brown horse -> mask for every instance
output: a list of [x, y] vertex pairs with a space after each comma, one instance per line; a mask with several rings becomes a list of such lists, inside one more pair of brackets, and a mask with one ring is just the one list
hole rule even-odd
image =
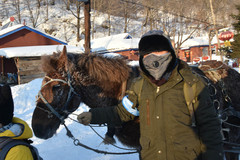
[[[128, 87], [132, 79], [139, 76], [139, 72], [138, 69], [127, 66], [125, 60], [120, 58], [108, 58], [94, 54], [77, 54], [67, 53], [65, 47], [61, 54], [54, 54], [50, 56], [43, 57], [43, 69], [46, 75], [42, 83], [42, 87], [38, 94], [44, 98], [37, 99], [37, 106], [34, 111], [32, 121], [32, 127], [35, 134], [38, 138], [48, 139], [54, 135], [59, 126], [68, 115], [78, 108], [80, 103], [83, 102], [91, 108], [98, 107], [111, 107], [117, 104], [124, 94], [124, 90]], [[200, 65], [200, 69], [196, 68], [194, 70], [206, 78], [208, 82], [212, 84], [214, 95], [213, 99], [217, 100], [215, 104], [220, 113], [218, 114], [223, 117], [225, 112], [229, 105], [225, 100], [227, 96], [231, 99], [231, 105], [236, 109], [234, 110], [239, 111], [239, 103], [240, 99], [237, 97], [240, 89], [240, 75], [234, 70], [228, 67], [221, 62], [214, 61], [210, 61], [205, 64]], [[124, 123], [119, 128], [118, 126], [115, 132], [115, 127], [109, 125], [107, 135], [112, 136], [114, 133], [121, 143], [127, 146], [136, 148], [140, 147], [139, 140], [140, 135], [139, 130], [139, 122], [137, 117], [134, 121]], [[239, 118], [228, 116], [228, 121], [223, 121], [223, 125], [226, 129], [230, 129], [229, 134], [225, 133], [225, 142], [237, 142], [239, 145], [239, 129], [228, 125], [224, 122], [230, 122], [231, 119], [234, 119], [232, 123], [239, 126]], [[226, 153], [227, 160], [237, 160], [236, 154]], [[53, 111], [46, 105], [50, 105], [54, 109]], [[229, 146], [225, 143], [225, 150]], [[129, 82], [125, 85], [127, 80]], [[58, 112], [56, 114], [52, 112]]]
[[[43, 80], [38, 100], [32, 118], [32, 127], [36, 136], [40, 138], [47, 139], [53, 136], [61, 123], [67, 116], [78, 108], [80, 103], [83, 102], [91, 108], [98, 107], [111, 107], [119, 103], [127, 86], [126, 82], [130, 77], [137, 77], [136, 71], [132, 75], [131, 67], [127, 66], [125, 60], [121, 58], [108, 58], [95, 54], [75, 54], [67, 53], [65, 46], [61, 54], [55, 53], [51, 56], [42, 57], [43, 61], [42, 66], [43, 66], [43, 70], [46, 74]], [[118, 127], [116, 134], [117, 138], [124, 144], [130, 147], [139, 147], [139, 125], [137, 120], [124, 123], [122, 127]], [[111, 138], [115, 133], [115, 127], [109, 125], [107, 135]], [[46, 103], [50, 106], [55, 109], [49, 109], [46, 104]]]

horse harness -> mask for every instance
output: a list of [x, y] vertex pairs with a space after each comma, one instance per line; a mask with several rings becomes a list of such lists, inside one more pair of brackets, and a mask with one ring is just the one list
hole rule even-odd
[[[214, 93], [211, 94], [211, 97], [214, 105], [217, 110], [217, 113], [219, 118], [221, 122], [221, 124], [226, 124], [233, 127], [238, 128], [240, 129], [240, 126], [228, 122], [226, 121], [230, 118], [228, 117], [235, 117], [239, 119], [240, 119], [240, 112], [235, 110], [232, 106], [232, 101], [227, 92], [224, 81], [221, 79], [221, 75], [217, 74], [219, 73], [214, 72], [222, 67], [222, 64], [221, 66], [215, 69], [210, 69], [203, 72], [210, 72], [210, 74], [214, 80], [218, 81], [220, 85], [219, 85], [221, 89], [221, 92], [223, 96], [224, 101], [227, 105], [228, 106], [224, 109], [221, 109], [220, 107], [220, 103], [217, 99], [216, 95], [217, 93], [217, 89], [211, 84], [209, 79], [205, 76], [200, 75], [207, 81], [207, 85], [209, 89], [210, 88], [212, 87], [214, 89]], [[240, 144], [236, 143], [232, 143], [225, 140], [228, 139], [225, 137], [223, 133], [227, 131], [227, 135], [230, 131], [230, 128], [226, 127], [222, 127], [222, 129], [223, 143], [228, 145], [231, 146], [232, 149], [228, 150], [225, 150], [225, 152], [240, 153]]]
[[44, 109], [40, 107], [37, 107], [40, 109], [48, 113], [48, 117], [51, 118], [52, 116], [52, 112], [61, 122], [61, 124], [64, 124], [64, 120], [66, 117], [66, 115], [62, 115], [57, 112], [56, 109], [53, 108], [43, 96], [41, 92], [41, 89], [52, 82], [56, 81], [61, 82], [68, 85], [70, 88], [68, 94], [67, 100], [63, 107], [61, 111], [66, 114], [70, 112], [67, 110], [69, 103], [72, 99], [74, 94], [80, 97], [82, 96], [77, 93], [76, 93], [72, 85], [71, 84], [71, 79], [69, 71], [67, 74], [67, 81], [66, 81], [62, 79], [54, 79], [47, 76], [44, 77], [50, 80], [43, 85], [41, 87], [40, 91], [38, 93], [38, 98], [40, 98], [48, 108], [50, 111]]
[[216, 108], [219, 113], [219, 119], [220, 117], [222, 121], [227, 121], [229, 116], [234, 116], [240, 119], [240, 112], [235, 110], [232, 106], [232, 101], [227, 92], [224, 81], [221, 79], [221, 75], [213, 71], [220, 69], [222, 66], [221, 64], [221, 66], [215, 69], [210, 69], [203, 72], [206, 72], [211, 73], [212, 78], [217, 79], [215, 80], [219, 81], [220, 86], [222, 95], [223, 95], [224, 101], [227, 105], [227, 107], [223, 110], [221, 110], [220, 106], [220, 102], [216, 99], [217, 89], [212, 85], [207, 77], [201, 75], [207, 82], [208, 89], [212, 87], [214, 89], [214, 93], [212, 94], [211, 95], [212, 98], [214, 103], [218, 103], [217, 104]]
[[[68, 97], [66, 102], [62, 110], [63, 113], [67, 114], [72, 113], [67, 110], [69, 102], [72, 100], [74, 94], [80, 97], [82, 96], [75, 92], [75, 91], [72, 85], [71, 84], [71, 77], [69, 72], [67, 72], [67, 81], [66, 81], [62, 79], [54, 79], [47, 76], [44, 77], [50, 80], [43, 85], [42, 85], [40, 90], [38, 93], [38, 99], [41, 99], [47, 107], [49, 110], [44, 109], [40, 107], [37, 107], [40, 109], [47, 113], [48, 113], [48, 117], [51, 118], [53, 113], [58, 119], [59, 119], [62, 125], [64, 125], [65, 128], [67, 132], [66, 135], [73, 140], [74, 145], [83, 147], [86, 149], [92, 150], [93, 151], [97, 153], [106, 154], [115, 154], [113, 155], [122, 154], [129, 154], [140, 153], [140, 150], [138, 149], [128, 149], [119, 147], [114, 145], [116, 147], [125, 150], [130, 150], [130, 152], [109, 152], [96, 149], [90, 147], [80, 142], [79, 139], [76, 139], [66, 125], [64, 120], [67, 116], [66, 115], [62, 115], [56, 111], [53, 106], [51, 106], [48, 102], [43, 96], [41, 92], [41, 89], [50, 83], [56, 81], [61, 82], [68, 85], [70, 88], [68, 93]], [[122, 86], [122, 93], [123, 95], [125, 90], [126, 84], [126, 82], [124, 82]], [[88, 125], [92, 128], [93, 130], [92, 126]], [[96, 133], [95, 129], [94, 132]]]

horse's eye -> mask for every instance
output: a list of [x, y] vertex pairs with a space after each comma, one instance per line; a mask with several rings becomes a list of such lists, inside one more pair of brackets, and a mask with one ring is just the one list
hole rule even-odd
[[57, 89], [62, 85], [58, 84], [56, 85], [55, 86], [54, 84], [53, 89]]

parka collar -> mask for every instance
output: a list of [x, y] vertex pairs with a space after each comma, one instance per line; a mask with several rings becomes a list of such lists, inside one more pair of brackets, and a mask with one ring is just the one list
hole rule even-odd
[[[186, 83], [187, 83], [191, 86], [198, 81], [199, 81], [199, 75], [198, 75], [194, 72], [192, 70], [185, 61], [184, 63], [182, 60], [179, 66], [179, 70], [178, 68], [180, 74]], [[196, 76], [191, 76], [194, 75]]]
[[33, 135], [32, 131], [28, 124], [24, 121], [18, 118], [14, 117], [13, 118], [12, 122], [13, 124], [12, 128], [15, 125], [20, 125], [22, 129], [21, 128], [20, 134], [16, 135], [11, 131], [11, 128], [10, 128], [7, 130], [1, 133], [0, 132], [0, 137], [7, 137], [15, 139], [24, 139], [31, 138]]

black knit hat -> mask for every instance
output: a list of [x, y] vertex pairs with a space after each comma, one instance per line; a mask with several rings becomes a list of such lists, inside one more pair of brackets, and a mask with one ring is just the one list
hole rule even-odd
[[146, 33], [142, 36], [138, 45], [139, 45], [139, 50], [140, 56], [143, 56], [152, 52], [157, 51], [167, 51], [171, 52], [174, 57], [175, 55], [174, 49], [173, 47], [170, 40], [163, 32], [164, 31], [158, 30], [153, 30]]
[[10, 85], [0, 85], [0, 123], [4, 124], [3, 125], [3, 126], [9, 124], [11, 122], [12, 122], [14, 107], [12, 96], [11, 89], [9, 86]]

